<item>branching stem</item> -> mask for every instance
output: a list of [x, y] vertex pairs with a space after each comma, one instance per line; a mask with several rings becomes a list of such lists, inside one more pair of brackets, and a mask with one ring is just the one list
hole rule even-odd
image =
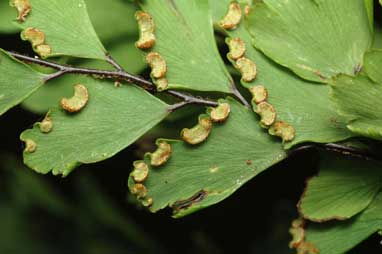
[[235, 96], [242, 104], [248, 108], [251, 108], [251, 106], [247, 101], [242, 95], [239, 91], [235, 85], [236, 84], [232, 84], [231, 91], [232, 89], [232, 92]]
[[[119, 81], [126, 81], [135, 84], [148, 91], [154, 93], [157, 91], [155, 85], [151, 82], [141, 77], [128, 73], [108, 54], [106, 59], [109, 63], [116, 68], [116, 71], [112, 71], [78, 67], [74, 67], [27, 56], [13, 52], [7, 52], [11, 55], [16, 58], [25, 62], [38, 64], [42, 66], [49, 67], [58, 71], [46, 76], [45, 81], [48, 81], [59, 77], [68, 73], [77, 74], [90, 75], [96, 78], [104, 78], [113, 79]], [[363, 158], [366, 159], [377, 160], [382, 161], [382, 159], [376, 155], [356, 148], [334, 143], [322, 144], [308, 143], [293, 149], [289, 153], [290, 156], [304, 150], [315, 149], [322, 149], [332, 151]], [[181, 101], [170, 106], [168, 110], [172, 112], [186, 105], [192, 104], [196, 104], [208, 106], [216, 106], [219, 104], [215, 101], [213, 101], [181, 92], [172, 90], [167, 90], [165, 93], [182, 100]], [[232, 89], [234, 95], [247, 107], [251, 107], [240, 93], [234, 85]]]
[[119, 71], [125, 71], [123, 67], [118, 63], [114, 59], [110, 54], [107, 54], [106, 57], [106, 61], [113, 66]]
[[[48, 81], [69, 73], [73, 74], [77, 74], [90, 75], [97, 78], [105, 78], [112, 79], [120, 81], [126, 81], [135, 84], [148, 91], [152, 93], [156, 93], [156, 88], [153, 83], [143, 78], [129, 73], [123, 70], [123, 69], [109, 54], [107, 57], [107, 61], [113, 66], [117, 69], [117, 71], [113, 71], [94, 69], [90, 68], [72, 67], [72, 66], [55, 63], [41, 59], [27, 56], [17, 53], [11, 52], [7, 52], [11, 55], [16, 58], [25, 62], [38, 64], [42, 66], [49, 67], [54, 69], [58, 71], [46, 76], [45, 81]], [[209, 106], [216, 106], [219, 104], [217, 102], [198, 97], [180, 92], [178, 91], [168, 90], [163, 93], [168, 94], [183, 100], [182, 102], [172, 105], [169, 110], [173, 111], [185, 105], [192, 104], [197, 104]]]
[[312, 143], [307, 143], [293, 149], [289, 152], [288, 156], [291, 156], [297, 154], [301, 151], [304, 151], [312, 149], [320, 149], [328, 151], [340, 153], [344, 155], [347, 155], [364, 159], [368, 160], [381, 161], [382, 161], [382, 159], [379, 155], [366, 150], [358, 149], [354, 147], [344, 145], [335, 143], [328, 143], [324, 144]]

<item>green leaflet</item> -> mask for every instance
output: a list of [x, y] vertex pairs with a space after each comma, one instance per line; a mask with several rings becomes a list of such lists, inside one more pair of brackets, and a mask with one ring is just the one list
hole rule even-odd
[[309, 224], [308, 228], [306, 231], [306, 241], [313, 244], [322, 254], [341, 254], [346, 252], [373, 234], [382, 229], [382, 193], [380, 193], [366, 210], [358, 216], [351, 220], [340, 222], [325, 224]]
[[363, 55], [370, 47], [373, 35], [370, 28], [368, 14], [366, 10], [364, 0], [356, 0], [352, 1], [344, 0], [325, 0], [307, 1], [291, 0], [287, 1], [271, 0], [266, 0], [255, 5], [255, 10], [249, 15], [250, 25], [250, 30], [254, 38], [255, 45], [268, 56], [278, 63], [290, 69], [301, 77], [313, 81], [327, 83], [333, 77], [340, 73], [351, 75], [357, 73], [363, 63]]
[[[381, 110], [382, 106], [382, 78], [380, 69], [382, 58], [382, 52], [378, 51], [372, 51], [365, 56], [365, 70], [369, 77], [362, 75], [354, 78], [344, 75], [339, 76], [332, 84], [332, 98], [340, 113], [346, 117], [348, 121], [348, 128], [353, 132], [360, 135], [379, 140], [382, 140], [382, 114]], [[373, 82], [372, 80], [376, 81], [377, 83]]]
[[77, 77], [65, 76], [66, 82], [73, 84], [73, 80], [86, 86], [89, 93], [89, 102], [82, 111], [72, 114], [65, 112], [60, 108], [55, 108], [48, 114], [53, 122], [52, 132], [45, 134], [41, 132], [38, 123], [32, 129], [24, 131], [21, 135], [21, 141], [32, 140], [37, 144], [36, 151], [31, 153], [24, 152], [24, 162], [37, 172], [46, 173], [52, 171], [54, 175], [61, 174], [66, 177], [76, 166], [82, 163], [94, 163], [111, 157], [132, 143], [166, 117], [168, 113], [167, 108], [168, 106], [145, 91], [132, 85], [128, 85], [120, 87], [114, 87], [112, 82], [95, 80], [85, 77]]
[[169, 83], [168, 89], [184, 89], [202, 91], [216, 91], [230, 93], [233, 82], [219, 54], [214, 37], [212, 21], [209, 11], [208, 1], [202, 0], [191, 0], [187, 1], [179, 0], [170, 1], [166, 0], [157, 0], [155, 1], [142, 1], [141, 5], [143, 10], [148, 12], [154, 18], [156, 42], [152, 50], [159, 53], [165, 60], [167, 64], [167, 70], [166, 77]]
[[[210, 135], [205, 142], [197, 146], [191, 146], [181, 141], [168, 141], [172, 147], [172, 155], [166, 164], [158, 168], [150, 168], [149, 176], [144, 184], [148, 190], [148, 196], [154, 200], [150, 210], [155, 212], [168, 206], [172, 207], [174, 211], [174, 217], [180, 217], [217, 203], [229, 196], [248, 181], [271, 166], [285, 158], [286, 154], [283, 150], [281, 144], [270, 137], [256, 123], [254, 113], [230, 98], [231, 114], [224, 124], [214, 124]], [[133, 179], [129, 177], [129, 186], [132, 186]], [[150, 159], [147, 155], [145, 159], [149, 164]]]
[[26, 65], [13, 58], [0, 49], [0, 115], [1, 115], [11, 108], [15, 106], [21, 102], [40, 87], [44, 84], [44, 79], [46, 76], [33, 70], [33, 69]]
[[[139, 74], [147, 66], [144, 61], [142, 52], [135, 47], [135, 37], [137, 33], [137, 25], [134, 16], [135, 9], [131, 3], [124, 3], [120, 0], [104, 1], [99, 0], [97, 1], [92, 0], [87, 2], [88, 10], [96, 31], [102, 40], [110, 43], [107, 45], [108, 51], [117, 62], [128, 72], [134, 74]], [[52, 107], [56, 105], [60, 98], [71, 95], [72, 89], [72, 84], [68, 83], [63, 79], [50, 81], [47, 85], [42, 87], [23, 102], [22, 106], [27, 109], [35, 113], [44, 114]], [[78, 64], [83, 67], [110, 70], [115, 70], [109, 63], [101, 60], [87, 60], [87, 59]], [[110, 5], [107, 12], [105, 12], [105, 5]], [[113, 25], [117, 23], [122, 23], [125, 25], [115, 26]], [[109, 29], [112, 25], [114, 29]]]
[[347, 157], [339, 157], [338, 154], [331, 154], [325, 153], [324, 161], [322, 163], [319, 175], [309, 180], [305, 191], [299, 204], [299, 209], [304, 218], [313, 221], [321, 222], [334, 219], [343, 220], [348, 219], [359, 213], [369, 206], [382, 186], [382, 165], [371, 161], [366, 161], [362, 159]]
[[377, 83], [382, 84], [382, 73], [381, 69], [382, 65], [382, 50], [373, 50], [375, 51], [368, 52], [365, 56], [365, 64], [364, 68], [366, 73], [369, 77], [372, 80]]
[[[20, 23], [15, 21], [16, 25], [23, 29], [30, 28], [36, 28], [45, 33], [46, 38], [45, 43], [51, 47], [52, 53], [48, 56], [55, 56], [64, 55], [87, 58], [100, 59], [105, 59], [105, 50], [94, 30], [89, 18], [84, 0], [31, 0], [31, 6], [32, 10], [26, 18], [25, 22]], [[16, 18], [16, 10], [15, 15]]]
[[0, 9], [1, 13], [0, 18], [0, 33], [14, 33], [18, 31], [19, 30], [12, 25], [12, 20], [14, 19], [17, 12], [16, 11], [9, 7], [9, 1], [3, 0], [4, 1], [0, 1]]
[[374, 0], [364, 0], [365, 6], [369, 20], [370, 27], [372, 32], [374, 32]]
[[118, 39], [124, 39], [128, 36], [135, 36], [138, 32], [137, 26], [136, 22], [134, 18], [134, 14], [137, 8], [134, 4], [127, 1], [119, 0], [85, 0], [90, 18], [97, 34], [103, 43], [106, 43], [113, 40]]
[[[329, 91], [329, 86], [319, 86], [311, 82], [303, 80], [295, 75], [285, 68], [276, 64], [252, 46], [252, 39], [245, 27], [244, 20], [237, 29], [226, 33], [232, 38], [240, 37], [246, 44], [246, 51], [245, 56], [255, 62], [257, 66], [258, 74], [256, 80], [251, 83], [242, 82], [243, 85], [248, 88], [254, 85], [263, 85], [267, 88], [269, 96], [268, 101], [275, 107], [278, 119], [285, 121], [292, 125], [296, 131], [296, 136], [293, 141], [285, 144], [287, 149], [294, 145], [305, 142], [318, 142], [323, 143], [340, 141], [353, 136], [346, 128], [344, 119], [335, 112], [328, 95]], [[211, 0], [210, 4], [214, 14], [214, 18], [215, 22], [219, 21], [224, 15], [230, 0]]]

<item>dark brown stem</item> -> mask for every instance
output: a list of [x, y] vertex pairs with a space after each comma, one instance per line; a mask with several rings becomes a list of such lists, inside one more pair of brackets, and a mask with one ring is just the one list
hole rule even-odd
[[123, 67], [118, 63], [116, 62], [112, 56], [108, 53], [106, 56], [106, 61], [109, 63], [119, 71], [123, 71], [123, 72], [125, 71]]
[[320, 149], [328, 151], [340, 153], [344, 155], [347, 155], [364, 159], [368, 160], [381, 161], [382, 161], [382, 159], [380, 156], [369, 151], [358, 149], [354, 147], [344, 145], [335, 143], [320, 144], [316, 143], [307, 143], [293, 149], [289, 151], [289, 156], [292, 156], [299, 153], [300, 151], [304, 151], [314, 149]]
[[171, 112], [176, 110], [186, 105], [191, 104], [202, 104], [208, 106], [214, 106], [212, 107], [218, 106], [218, 103], [214, 101], [209, 101], [202, 98], [196, 97], [182, 93], [181, 93], [177, 91], [170, 90], [166, 92], [173, 96], [183, 100], [183, 101], [180, 102], [170, 106], [169, 111]]
[[250, 108], [251, 108], [251, 106], [247, 101], [242, 95], [237, 88], [235, 84], [232, 84], [231, 89], [232, 93], [234, 94], [236, 98], [240, 100], [240, 101], [245, 107]]
[[[117, 69], [117, 71], [111, 71], [87, 68], [75, 67], [55, 63], [44, 60], [23, 55], [18, 53], [12, 52], [7, 52], [11, 55], [16, 58], [25, 62], [38, 64], [42, 66], [49, 67], [58, 71], [46, 76], [45, 81], [48, 81], [59, 77], [63, 75], [68, 73], [77, 74], [90, 75], [96, 78], [103, 78], [114, 79], [120, 81], [126, 81], [135, 84], [148, 91], [154, 93], [157, 91], [155, 85], [151, 82], [141, 77], [133, 75], [124, 71], [122, 67], [114, 61], [114, 60], [111, 56], [107, 56], [107, 61]], [[182, 102], [172, 105], [169, 110], [173, 111], [185, 105], [192, 104], [197, 104], [209, 106], [216, 106], [219, 104], [217, 102], [194, 96], [180, 92], [171, 90], [168, 90], [163, 92], [183, 100]]]

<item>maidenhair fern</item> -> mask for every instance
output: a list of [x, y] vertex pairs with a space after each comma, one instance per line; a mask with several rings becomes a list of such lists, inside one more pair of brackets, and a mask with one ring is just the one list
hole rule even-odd
[[[21, 40], [29, 41], [36, 56], [29, 56], [0, 49], [0, 115], [19, 104], [34, 112], [45, 113], [44, 119], [22, 133], [20, 139], [25, 145], [23, 156], [25, 165], [39, 173], [67, 176], [80, 165], [99, 162], [112, 157], [149, 133], [157, 124], [182, 112], [183, 129], [174, 138], [163, 136], [156, 140], [156, 150], [149, 151], [131, 166], [130, 178], [126, 180], [131, 197], [136, 198], [138, 204], [154, 212], [170, 206], [174, 217], [179, 218], [222, 201], [246, 183], [275, 164], [304, 149], [315, 148], [320, 151], [320, 174], [309, 180], [297, 208], [301, 217], [291, 223], [290, 233], [294, 236], [289, 246], [299, 253], [341, 254], [349, 250], [372, 234], [382, 230], [382, 167], [378, 153], [382, 138], [382, 67], [381, 28], [374, 25], [373, 2], [368, 0], [291, 0], [287, 1], [273, 0], [141, 0], [131, 4], [118, 1], [50, 0], [11, 0], [9, 6], [0, 3], [0, 31], [19, 31]], [[99, 16], [89, 16], [87, 9], [92, 9], [97, 3], [108, 7], [102, 14], [112, 21], [114, 15], [122, 15], [129, 22], [116, 24], [112, 33]], [[128, 33], [136, 35], [136, 42], [128, 42], [121, 37]], [[122, 38], [110, 44], [114, 32]], [[149, 67], [147, 78], [137, 76]], [[188, 104], [193, 114], [181, 111]]]

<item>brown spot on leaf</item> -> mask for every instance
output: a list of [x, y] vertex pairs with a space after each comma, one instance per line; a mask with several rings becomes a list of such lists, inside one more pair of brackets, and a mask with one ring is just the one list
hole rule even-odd
[[251, 8], [249, 5], [246, 5], [244, 8], [244, 12], [246, 16], [248, 16], [250, 12]]
[[204, 190], [201, 190], [189, 198], [182, 200], [177, 201], [172, 204], [171, 207], [175, 213], [179, 212], [180, 210], [184, 210], [189, 208], [196, 203], [200, 202], [206, 197], [208, 193]]
[[52, 49], [49, 45], [45, 44], [45, 33], [36, 28], [27, 28], [21, 33], [21, 37], [23, 40], [27, 40], [31, 43], [33, 48], [35, 52], [41, 56], [43, 58], [47, 58], [52, 53]]
[[41, 132], [43, 133], [47, 133], [51, 132], [53, 127], [53, 123], [52, 119], [49, 115], [49, 113], [44, 119], [43, 121], [39, 123], [39, 127]]
[[151, 160], [150, 163], [151, 165], [156, 167], [164, 165], [170, 158], [172, 151], [171, 145], [169, 144], [165, 141], [159, 141], [157, 144], [158, 146], [156, 151], [152, 153], [148, 153], [148, 157], [149, 156]]
[[152, 206], [153, 202], [153, 200], [150, 196], [149, 198], [144, 198], [146, 199], [141, 200], [141, 204], [145, 207], [149, 207]]
[[87, 88], [84, 85], [80, 84], [76, 84], [74, 87], [74, 94], [72, 98], [65, 98], [61, 99], [60, 104], [62, 108], [71, 113], [78, 112], [82, 110], [86, 105], [89, 99], [89, 96]]
[[235, 1], [234, 1], [230, 3], [228, 7], [228, 10], [225, 16], [219, 23], [219, 25], [224, 29], [226, 29], [230, 30], [235, 29], [240, 22], [242, 17], [242, 12], [241, 7], [239, 3]]
[[270, 126], [275, 122], [276, 118], [276, 112], [273, 106], [267, 102], [260, 102], [256, 107], [256, 108], [255, 112], [261, 117], [260, 124], [266, 127]]
[[165, 78], [161, 78], [157, 79], [154, 79], [153, 81], [156, 86], [157, 90], [160, 92], [166, 90], [168, 87], [168, 80]]
[[136, 161], [132, 164], [134, 165], [134, 169], [131, 175], [133, 178], [135, 182], [141, 183], [145, 181], [148, 177], [149, 173], [149, 169], [147, 164], [143, 161]]
[[297, 250], [297, 254], [318, 254], [319, 250], [311, 243], [305, 241], [305, 220], [301, 219], [297, 219], [292, 222], [292, 225], [289, 231], [293, 238], [289, 244], [289, 247]]
[[306, 242], [305, 241], [301, 243], [297, 249], [297, 254], [318, 254], [319, 252], [319, 251], [312, 243]]
[[146, 187], [142, 184], [141, 183], [137, 183], [133, 185], [131, 189], [131, 193], [137, 196], [138, 199], [142, 199], [146, 197], [147, 196], [147, 192], [148, 192]]
[[250, 93], [251, 91], [252, 97], [252, 101], [256, 104], [258, 104], [267, 100], [268, 98], [268, 93], [267, 89], [263, 86], [262, 85], [259, 85], [251, 87], [249, 89]]
[[199, 120], [197, 125], [190, 129], [186, 128], [181, 131], [181, 136], [184, 141], [190, 144], [195, 145], [201, 143], [206, 140], [210, 133], [211, 132], [212, 124], [211, 118], [207, 115], [201, 115], [200, 117], [199, 115]]
[[37, 147], [37, 146], [36, 142], [30, 139], [27, 139], [23, 142], [25, 142], [25, 147], [24, 152], [28, 153], [32, 153], [36, 151]]
[[35, 47], [44, 43], [45, 43], [45, 34], [41, 31], [39, 29], [30, 27], [31, 28], [26, 28], [21, 34], [22, 39], [30, 41], [32, 45], [32, 47]]
[[276, 136], [281, 137], [284, 142], [288, 142], [293, 140], [295, 138], [296, 132], [294, 128], [289, 124], [285, 122], [281, 121], [278, 121], [272, 125], [268, 132], [272, 135]]
[[249, 159], [246, 161], [246, 165], [250, 166], [251, 164], [252, 166], [252, 160]]
[[304, 220], [300, 218], [292, 221], [292, 225], [289, 231], [293, 238], [289, 244], [289, 247], [292, 248], [297, 248], [304, 240], [305, 236], [305, 232], [304, 228], [305, 222]]
[[235, 67], [241, 72], [242, 76], [242, 80], [245, 82], [251, 82], [254, 80], [255, 80], [257, 73], [257, 69], [256, 64], [249, 59], [242, 57], [236, 61]]
[[243, 57], [246, 51], [246, 46], [244, 41], [239, 38], [229, 38], [227, 41], [227, 43], [229, 47], [229, 51], [228, 56], [230, 59], [235, 61]]
[[16, 9], [18, 12], [17, 20], [20, 22], [24, 22], [31, 10], [31, 5], [29, 0], [11, 0], [10, 2], [10, 6], [16, 8]]
[[146, 59], [147, 62], [151, 68], [152, 69], [151, 72], [152, 77], [156, 78], [157, 79], [165, 77], [167, 70], [167, 66], [165, 61], [161, 55], [159, 53], [155, 52], [149, 52], [151, 53], [147, 54]]
[[314, 74], [318, 76], [320, 79], [325, 80], [326, 80], [326, 77], [322, 74], [321, 73], [319, 70], [315, 70], [317, 71], [314, 71]]
[[154, 46], [155, 42], [155, 35], [154, 33], [155, 29], [155, 25], [153, 19], [149, 13], [141, 11], [137, 11], [135, 15], [135, 17], [138, 23], [140, 33], [140, 37], [136, 44], [135, 44], [137, 48], [142, 49], [148, 49]]
[[43, 58], [47, 58], [48, 56], [52, 54], [52, 49], [49, 45], [45, 44], [41, 44], [43, 45], [39, 45], [35, 48], [36, 52], [37, 53]]
[[211, 118], [212, 122], [219, 123], [219, 122], [223, 122], [229, 117], [230, 111], [230, 106], [228, 103], [224, 102], [220, 103], [219, 101], [219, 105], [217, 107], [209, 109], [209, 114]]

